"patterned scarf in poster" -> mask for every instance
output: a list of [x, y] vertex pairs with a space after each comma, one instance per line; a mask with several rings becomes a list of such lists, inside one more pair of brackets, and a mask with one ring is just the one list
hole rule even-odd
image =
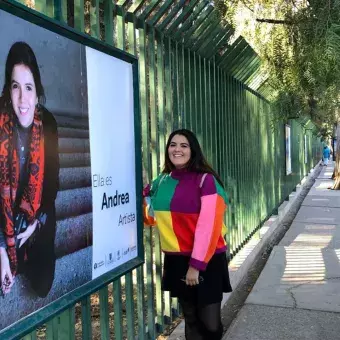
[[[16, 237], [14, 229], [14, 210], [19, 179], [19, 172], [20, 164], [14, 140], [14, 128], [15, 124], [14, 117], [14, 113], [0, 112], [0, 212], [2, 216], [3, 225], [1, 225], [6, 239], [7, 249], [12, 273], [15, 277], [18, 269], [17, 255], [15, 245], [15, 241]], [[41, 204], [44, 174], [44, 162], [45, 158], [44, 151], [44, 139], [41, 113], [36, 109], [34, 116], [28, 160], [28, 184], [25, 188], [19, 206], [20, 212], [24, 213], [29, 224], [33, 222], [36, 214]]]

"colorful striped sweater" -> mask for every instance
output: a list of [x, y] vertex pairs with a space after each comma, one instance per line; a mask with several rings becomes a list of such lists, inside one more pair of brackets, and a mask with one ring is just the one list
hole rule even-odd
[[207, 174], [202, 181], [203, 174], [184, 170], [175, 170], [170, 174], [162, 174], [155, 179], [151, 186], [147, 186], [144, 190], [144, 224], [151, 226], [157, 224], [159, 230], [161, 245], [163, 252], [174, 255], [179, 254], [191, 256], [190, 265], [199, 270], [205, 270], [208, 263], [212, 256], [216, 253], [221, 253], [226, 251], [226, 244], [223, 236], [226, 232], [226, 228], [224, 224], [224, 215], [227, 205], [227, 197], [224, 190], [212, 174]]

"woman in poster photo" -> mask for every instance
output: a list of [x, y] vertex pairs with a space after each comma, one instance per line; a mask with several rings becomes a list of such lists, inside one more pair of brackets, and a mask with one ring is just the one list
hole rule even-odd
[[165, 164], [162, 173], [143, 192], [144, 198], [144, 221], [146, 225], [158, 225], [162, 249], [165, 254], [162, 284], [162, 289], [170, 292], [170, 296], [178, 298], [185, 318], [185, 336], [187, 340], [217, 340], [221, 339], [223, 331], [221, 320], [221, 304], [223, 292], [231, 292], [226, 253], [224, 214], [228, 200], [221, 180], [205, 159], [196, 136], [190, 130], [182, 129], [173, 132], [168, 139], [165, 152]]
[[54, 279], [55, 263], [54, 243], [56, 226], [55, 201], [57, 195], [59, 170], [57, 125], [53, 116], [43, 105], [45, 100], [44, 89], [41, 82], [40, 72], [36, 58], [30, 46], [23, 42], [16, 42], [11, 47], [6, 60], [4, 84], [0, 100], [0, 244], [1, 290], [4, 295], [9, 293], [12, 289], [18, 274], [24, 274], [29, 281], [31, 287], [39, 297], [43, 297], [47, 295], [51, 288]]

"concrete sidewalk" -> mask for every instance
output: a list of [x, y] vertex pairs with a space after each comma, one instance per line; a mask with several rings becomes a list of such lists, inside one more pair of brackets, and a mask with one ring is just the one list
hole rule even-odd
[[264, 268], [241, 310], [222, 340], [321, 340], [333, 340], [340, 339], [340, 191], [333, 191], [328, 189], [333, 183], [331, 177], [333, 170], [333, 162], [323, 169], [305, 199], [289, 230], [279, 244], [275, 246]]

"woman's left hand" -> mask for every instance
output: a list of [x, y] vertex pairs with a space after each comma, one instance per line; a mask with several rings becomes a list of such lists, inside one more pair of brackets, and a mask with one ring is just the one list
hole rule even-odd
[[21, 239], [21, 241], [19, 247], [20, 248], [29, 238], [34, 232], [37, 226], [38, 220], [36, 219], [26, 230], [25, 232], [21, 233], [17, 236], [17, 239]]
[[199, 271], [196, 269], [190, 266], [187, 272], [186, 277], [186, 284], [191, 286], [195, 286], [195, 285], [199, 284]]

